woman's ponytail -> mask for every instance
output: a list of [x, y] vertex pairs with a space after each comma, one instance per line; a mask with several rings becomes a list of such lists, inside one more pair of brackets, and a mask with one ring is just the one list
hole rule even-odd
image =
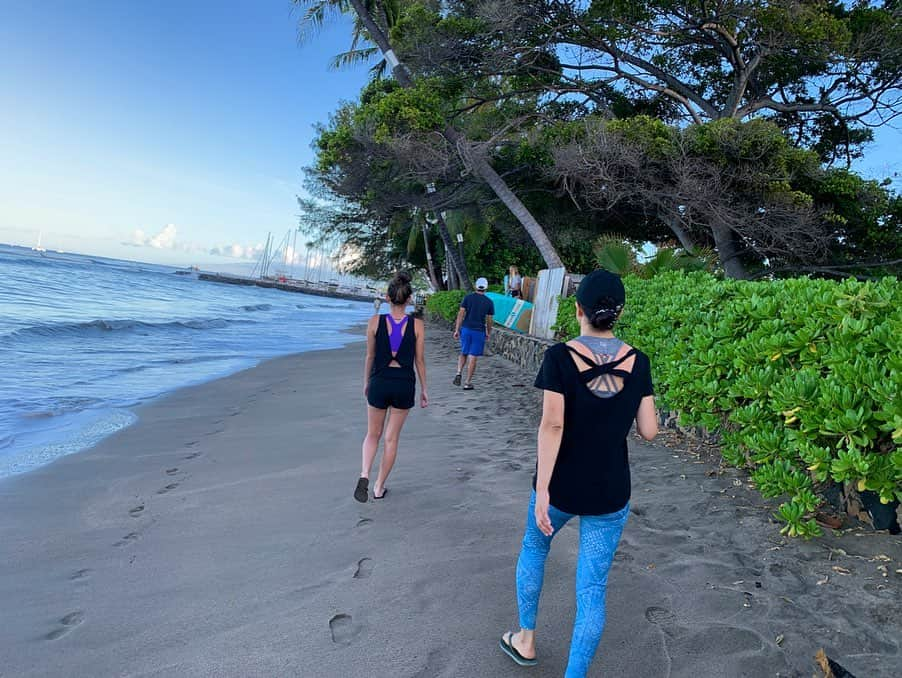
[[594, 329], [604, 331], [611, 330], [616, 322], [622, 310], [623, 306], [610, 298], [603, 298], [593, 310], [587, 314], [588, 320]]

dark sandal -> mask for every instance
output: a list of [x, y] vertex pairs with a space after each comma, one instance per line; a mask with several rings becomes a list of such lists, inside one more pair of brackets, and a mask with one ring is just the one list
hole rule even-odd
[[470, 383], [463, 385], [462, 391], [463, 390], [474, 390], [474, 386]]
[[366, 503], [368, 499], [368, 479], [360, 477], [358, 480], [354, 495], [355, 500], [362, 503]]
[[376, 500], [380, 500], [385, 498], [388, 492], [388, 488], [384, 488], [383, 493], [381, 496], [376, 496], [374, 492], [373, 498]]
[[461, 384], [461, 374], [457, 374], [454, 378], [453, 381], [453, 385], [458, 386], [462, 385]]
[[[514, 633], [509, 631], [499, 640], [499, 645], [504, 652], [516, 663], [521, 666], [535, 666], [538, 662], [536, 658], [527, 658], [522, 656], [511, 643]], [[505, 636], [510, 639], [508, 641]]]

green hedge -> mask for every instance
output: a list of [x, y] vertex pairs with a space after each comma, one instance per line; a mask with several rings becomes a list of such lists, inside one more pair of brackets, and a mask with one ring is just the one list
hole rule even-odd
[[[721, 435], [723, 457], [729, 464], [750, 469], [753, 481], [765, 497], [789, 496], [776, 513], [790, 535], [812, 536], [821, 532], [811, 515], [821, 502], [814, 484], [832, 480], [876, 492], [884, 504], [902, 498], [902, 291], [895, 277], [873, 282], [812, 280], [807, 278], [761, 282], [719, 280], [707, 274], [672, 272], [648, 280], [626, 277], [627, 301], [617, 334], [643, 350], [652, 360], [658, 402], [664, 409], [679, 412], [682, 425], [699, 425]], [[560, 335], [568, 339], [578, 334], [572, 297], [560, 303], [557, 327]]]
[[426, 306], [427, 311], [432, 314], [438, 315], [452, 323], [456, 318], [461, 302], [466, 294], [463, 290], [452, 290], [434, 293], [427, 299]]

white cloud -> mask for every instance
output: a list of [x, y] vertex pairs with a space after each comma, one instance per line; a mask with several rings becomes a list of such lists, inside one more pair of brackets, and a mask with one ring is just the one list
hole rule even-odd
[[132, 245], [151, 247], [157, 249], [180, 249], [186, 251], [194, 249], [191, 245], [182, 245], [176, 242], [177, 232], [177, 227], [173, 224], [168, 224], [153, 236], [148, 236], [142, 229], [134, 229], [132, 237]]
[[177, 230], [175, 224], [168, 224], [158, 233], [150, 239], [149, 244], [152, 247], [159, 249], [172, 249], [176, 247], [176, 240]]
[[[173, 224], [168, 224], [154, 235], [148, 235], [143, 229], [134, 229], [131, 242], [124, 242], [123, 244], [139, 247], [148, 247], [161, 250], [181, 251], [187, 253], [203, 253], [211, 255], [243, 260], [251, 260], [255, 261], [260, 258], [264, 248], [263, 243], [251, 244], [234, 243], [217, 245], [213, 247], [204, 246], [179, 240], [177, 227]], [[296, 262], [300, 260], [300, 254], [291, 253]]]
[[249, 245], [245, 245], [238, 243], [219, 245], [209, 249], [208, 253], [212, 255], [241, 259], [255, 260], [259, 258], [264, 248], [263, 244]]

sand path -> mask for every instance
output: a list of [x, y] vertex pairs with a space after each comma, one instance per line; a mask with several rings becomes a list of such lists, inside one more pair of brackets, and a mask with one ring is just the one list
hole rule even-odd
[[[388, 500], [358, 505], [352, 498], [365, 422], [360, 384], [361, 346], [282, 358], [215, 382], [182, 390], [139, 410], [140, 422], [89, 451], [67, 457], [28, 475], [0, 481], [0, 676], [58, 676], [561, 676], [566, 658], [574, 604], [575, 522], [557, 537], [550, 556], [539, 618], [539, 669], [519, 669], [497, 649], [497, 637], [515, 624], [514, 567], [530, 488], [538, 399], [530, 377], [497, 356], [482, 360], [472, 393], [453, 388], [453, 343], [448, 332], [432, 327], [429, 342], [431, 406], [412, 414], [405, 429]], [[884, 534], [852, 533], [808, 543], [783, 540], [770, 517], [773, 507], [756, 496], [736, 473], [724, 473], [678, 446], [633, 444], [634, 506], [609, 582], [607, 630], [591, 675], [613, 677], [812, 676], [814, 653], [820, 646], [860, 678], [902, 675], [902, 539]]]

